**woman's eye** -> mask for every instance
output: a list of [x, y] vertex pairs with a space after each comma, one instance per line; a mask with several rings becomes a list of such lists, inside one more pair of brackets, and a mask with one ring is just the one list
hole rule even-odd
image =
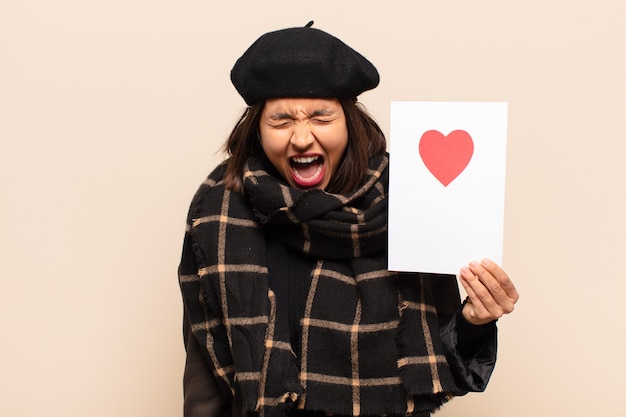
[[272, 123], [272, 127], [277, 128], [284, 128], [290, 126], [291, 122], [289, 121], [280, 121]]

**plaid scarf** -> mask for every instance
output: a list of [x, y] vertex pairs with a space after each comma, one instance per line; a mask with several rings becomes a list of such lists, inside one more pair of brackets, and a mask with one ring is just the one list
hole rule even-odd
[[[457, 392], [439, 339], [437, 317], [430, 288], [421, 275], [391, 272], [386, 269], [388, 157], [384, 155], [372, 159], [364, 186], [347, 195], [330, 194], [318, 189], [303, 191], [286, 186], [266, 159], [251, 158], [246, 167], [244, 179], [245, 194], [232, 193], [222, 184], [223, 164], [212, 173], [197, 192], [191, 206], [179, 277], [183, 298], [192, 329], [226, 394], [242, 404], [244, 412], [255, 411], [262, 416], [285, 415], [290, 409], [297, 408], [347, 415], [420, 415], [437, 408]], [[291, 347], [288, 318], [281, 316], [274, 294], [269, 287], [265, 245], [266, 235], [317, 260], [309, 278], [311, 282], [301, 323], [301, 354], [298, 358]]]

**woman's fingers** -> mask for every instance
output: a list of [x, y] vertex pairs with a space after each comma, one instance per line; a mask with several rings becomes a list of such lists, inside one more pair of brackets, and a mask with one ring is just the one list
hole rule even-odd
[[469, 299], [464, 308], [463, 312], [467, 320], [474, 324], [483, 324], [496, 319], [502, 316], [503, 312], [494, 298], [485, 285], [474, 272], [467, 267], [461, 268], [461, 282], [465, 289]]
[[488, 312], [480, 301], [472, 301], [474, 300], [478, 300], [478, 297], [474, 291], [468, 279], [464, 278], [464, 272], [471, 274], [471, 272], [467, 268], [465, 272], [462, 269], [461, 278], [461, 282], [464, 287], [468, 297], [462, 312], [466, 321], [476, 325], [480, 325], [494, 320], [489, 312]]
[[514, 303], [518, 301], [519, 295], [515, 286], [504, 270], [500, 266], [488, 259], [483, 259], [480, 264], [480, 265], [496, 279], [501, 287], [507, 295]]
[[519, 298], [517, 291], [513, 283], [501, 267], [489, 260], [485, 259], [479, 263], [474, 261], [470, 262], [469, 266], [463, 267], [460, 274], [461, 282], [470, 298], [463, 312], [467, 320], [475, 324], [482, 324], [500, 318], [503, 314], [507, 314], [513, 311], [514, 305]]

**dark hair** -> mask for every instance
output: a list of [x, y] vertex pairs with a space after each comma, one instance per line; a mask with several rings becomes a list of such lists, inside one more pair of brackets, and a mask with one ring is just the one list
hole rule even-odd
[[[339, 99], [345, 115], [348, 132], [348, 144], [337, 169], [325, 190], [331, 193], [345, 194], [359, 187], [367, 174], [369, 158], [384, 153], [386, 149], [386, 139], [381, 129], [362, 104], [353, 99]], [[230, 155], [224, 175], [224, 181], [227, 188], [233, 191], [243, 192], [243, 172], [246, 161], [251, 155], [263, 153], [258, 134], [259, 121], [264, 107], [264, 101], [246, 108], [230, 134], [224, 146], [224, 151]]]

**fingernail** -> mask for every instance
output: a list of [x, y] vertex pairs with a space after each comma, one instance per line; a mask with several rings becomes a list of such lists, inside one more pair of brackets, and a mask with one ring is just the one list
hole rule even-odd
[[475, 261], [471, 261], [470, 264], [470, 266], [474, 267], [478, 267], [480, 265]]
[[490, 260], [486, 258], [481, 260], [481, 264], [484, 266], [489, 266], [491, 262], [490, 261]]

